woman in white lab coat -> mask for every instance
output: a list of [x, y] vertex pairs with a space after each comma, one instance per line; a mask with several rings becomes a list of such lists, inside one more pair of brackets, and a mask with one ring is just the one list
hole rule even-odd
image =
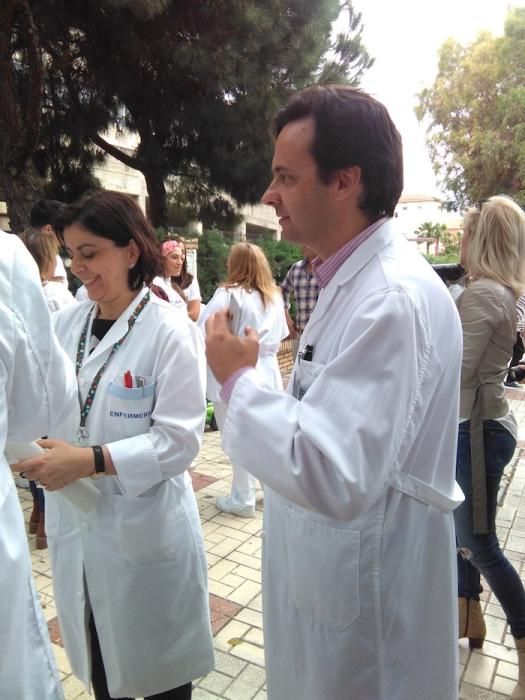
[[[216, 291], [207, 306], [199, 324], [204, 329], [205, 320], [222, 308], [230, 306], [232, 329], [237, 335], [243, 335], [246, 326], [254, 327], [259, 337], [259, 357], [257, 366], [265, 383], [272, 388], [281, 390], [283, 386], [277, 359], [277, 354], [281, 340], [289, 335], [281, 293], [275, 284], [267, 258], [261, 248], [248, 242], [241, 242], [232, 247], [227, 260], [227, 280]], [[216, 502], [219, 510], [243, 517], [252, 517], [255, 513], [256, 479], [238, 463], [232, 464], [233, 474], [231, 495], [219, 497]], [[222, 431], [227, 407], [220, 399], [220, 388], [211, 371], [208, 370], [207, 397], [214, 402], [214, 412], [220, 430]]]
[[[47, 487], [47, 528], [58, 617], [65, 648], [75, 675], [94, 690], [96, 699], [132, 697], [184, 700], [191, 697], [191, 681], [207, 673], [214, 666], [208, 604], [206, 563], [197, 505], [187, 470], [199, 449], [205, 414], [204, 380], [205, 368], [201, 337], [187, 317], [174, 311], [147, 288], [160, 265], [160, 252], [154, 233], [135, 202], [125, 194], [103, 191], [65, 209], [59, 231], [72, 260], [72, 271], [86, 285], [90, 300], [56, 314], [56, 332], [65, 350], [76, 363], [80, 406], [52, 437], [64, 439], [42, 442], [49, 449], [44, 456], [21, 464], [31, 478], [37, 478]], [[94, 482], [101, 493], [95, 508], [86, 514], [67, 501], [57, 490], [76, 479], [102, 476]]]
[[163, 278], [156, 278], [155, 283], [163, 287], [170, 297], [170, 303], [180, 305], [178, 297], [182, 295], [186, 305], [188, 315], [194, 321], [198, 321], [201, 310], [201, 295], [197, 277], [191, 274], [187, 269], [186, 249], [184, 239], [177, 237], [165, 241], [162, 245], [163, 265]]
[[28, 442], [52, 431], [76, 405], [76, 385], [73, 367], [55, 338], [35, 264], [17, 236], [0, 232], [0, 542], [0, 697], [11, 700], [64, 700], [44, 618], [31, 576], [31, 564], [23, 516], [12, 476], [4, 455], [7, 441]]

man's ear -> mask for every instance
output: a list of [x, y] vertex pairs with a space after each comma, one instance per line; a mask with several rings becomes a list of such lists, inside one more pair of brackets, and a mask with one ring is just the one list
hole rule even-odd
[[361, 188], [361, 168], [358, 166], [352, 166], [337, 171], [334, 176], [334, 182], [336, 186], [336, 199], [341, 201], [356, 193], [360, 194]]

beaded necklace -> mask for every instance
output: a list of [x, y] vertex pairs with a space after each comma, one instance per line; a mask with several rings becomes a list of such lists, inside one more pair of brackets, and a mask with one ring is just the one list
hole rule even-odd
[[[128, 328], [126, 332], [113, 346], [108, 357], [95, 376], [88, 391], [85, 401], [83, 403], [81, 398], [80, 388], [78, 388], [78, 395], [81, 412], [80, 413], [80, 425], [77, 433], [79, 441], [85, 441], [89, 438], [89, 434], [86, 425], [87, 418], [91, 409], [96, 392], [101, 378], [111, 358], [120, 347], [131, 330], [140, 314], [150, 300], [150, 292], [148, 291], [139, 303], [128, 320]], [[76, 356], [76, 372], [77, 380], [81, 368], [85, 353], [87, 336], [92, 309], [90, 309], [80, 336]]]

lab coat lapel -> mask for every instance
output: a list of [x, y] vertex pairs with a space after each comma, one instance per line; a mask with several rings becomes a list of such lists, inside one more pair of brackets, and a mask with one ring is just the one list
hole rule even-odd
[[326, 288], [322, 289], [317, 302], [306, 327], [309, 336], [316, 325], [324, 319], [328, 310], [338, 293], [340, 288], [347, 284], [352, 278], [356, 276], [381, 249], [390, 243], [394, 234], [390, 222], [386, 222], [356, 249], [339, 268]]
[[[147, 292], [149, 288], [143, 288], [117, 320], [95, 348], [84, 360], [82, 367], [88, 367], [91, 362], [98, 362], [101, 356], [112, 348], [114, 344], [124, 336], [128, 329], [128, 321], [135, 309]], [[90, 325], [88, 332], [88, 340], [91, 334], [91, 325], [96, 315], [98, 308], [96, 304], [91, 314]]]

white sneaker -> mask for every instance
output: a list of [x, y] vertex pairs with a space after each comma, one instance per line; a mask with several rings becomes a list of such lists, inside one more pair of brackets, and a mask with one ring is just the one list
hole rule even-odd
[[15, 476], [14, 479], [15, 483], [18, 488], [26, 489], [30, 489], [29, 481], [27, 478], [20, 476]]
[[222, 496], [217, 498], [216, 506], [220, 511], [233, 514], [240, 517], [251, 518], [255, 516], [255, 506], [250, 506], [244, 507], [234, 504], [231, 496]]

